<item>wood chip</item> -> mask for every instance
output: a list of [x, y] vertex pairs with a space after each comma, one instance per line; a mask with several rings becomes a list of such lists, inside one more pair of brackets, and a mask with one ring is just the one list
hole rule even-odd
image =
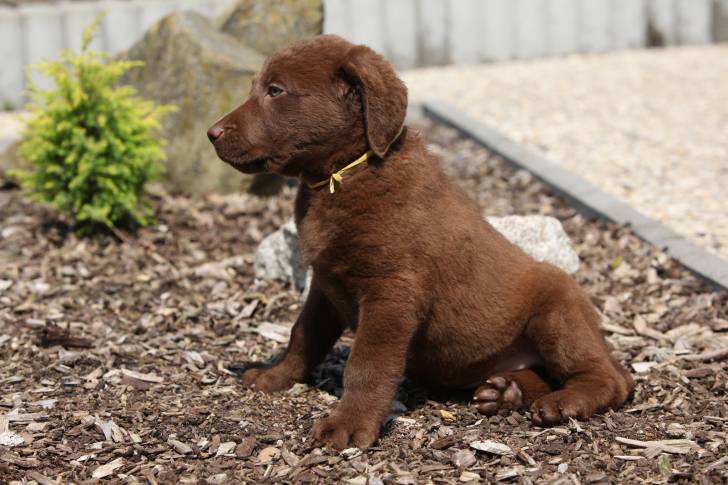
[[633, 321], [633, 325], [638, 334], [655, 340], [659, 340], [664, 339], [664, 335], [660, 332], [652, 328], [648, 327], [646, 320], [641, 316], [637, 315]]
[[728, 347], [717, 350], [706, 352], [699, 354], [694, 354], [682, 356], [683, 359], [690, 361], [720, 361], [725, 360], [728, 356]]
[[121, 374], [125, 376], [130, 378], [135, 379], [146, 382], [155, 383], [160, 383], [164, 382], [164, 378], [150, 373], [146, 374], [134, 371], [127, 369], [121, 369]]
[[614, 455], [614, 458], [617, 459], [627, 461], [638, 461], [645, 458], [643, 456], [633, 455]]
[[255, 312], [260, 300], [256, 299], [251, 301], [251, 302], [244, 306], [239, 315], [240, 318], [250, 318]]
[[236, 446], [236, 443], [231, 441], [232, 442], [227, 442], [221, 443], [217, 449], [216, 456], [221, 456], [232, 455], [232, 453]]
[[284, 462], [289, 466], [293, 467], [297, 466], [300, 460], [297, 455], [285, 448], [281, 449], [281, 456]]
[[16, 466], [26, 469], [39, 467], [40, 463], [36, 458], [29, 458], [25, 459], [21, 458], [16, 455], [9, 453], [4, 454], [0, 455], [0, 461]]
[[262, 322], [257, 329], [257, 333], [266, 338], [281, 343], [288, 343], [290, 336], [290, 327], [285, 326], [268, 322]]
[[454, 452], [452, 457], [452, 461], [455, 466], [461, 469], [466, 469], [470, 467], [475, 464], [477, 460], [475, 454], [469, 450], [459, 450]]
[[429, 447], [436, 450], [440, 450], [445, 449], [453, 445], [457, 441], [457, 437], [454, 435], [449, 435], [444, 437], [437, 439], [430, 444]]
[[616, 441], [631, 447], [650, 449], [654, 449], [668, 453], [675, 454], [685, 454], [700, 449], [696, 442], [690, 440], [684, 439], [665, 440], [645, 441], [636, 440], [622, 437], [615, 437]]
[[57, 485], [57, 482], [42, 474], [38, 472], [31, 470], [26, 474], [31, 478], [36, 481], [40, 485]]
[[634, 335], [635, 332], [627, 328], [611, 323], [604, 321], [602, 324], [602, 328], [607, 331], [613, 333], [624, 335]]
[[523, 471], [523, 467], [512, 467], [510, 468], [504, 469], [498, 472], [497, 472], [495, 476], [496, 480], [502, 481], [509, 480], [518, 476]]
[[48, 415], [44, 413], [19, 413], [15, 410], [4, 416], [7, 418], [8, 422], [25, 423], [44, 419], [48, 418]]
[[50, 347], [55, 345], [59, 345], [70, 348], [92, 348], [92, 341], [87, 338], [71, 335], [70, 325], [64, 329], [53, 323], [44, 325], [39, 331], [38, 334], [39, 345], [43, 347]]
[[455, 415], [449, 411], [447, 410], [441, 409], [439, 412], [441, 416], [445, 421], [450, 422], [455, 422], [457, 419]]
[[240, 444], [237, 445], [235, 449], [235, 455], [240, 458], [245, 458], [250, 457], [256, 445], [256, 438], [250, 436], [243, 439]]
[[482, 441], [474, 441], [469, 444], [474, 449], [492, 454], [503, 456], [513, 456], [514, 454], [513, 450], [509, 446], [505, 444], [493, 441], [487, 440]]
[[48, 426], [48, 423], [44, 423], [32, 422], [26, 426], [26, 430], [30, 432], [44, 432], [46, 427]]
[[639, 373], [643, 373], [647, 372], [658, 364], [657, 362], [633, 362], [631, 365], [635, 372]]
[[10, 448], [22, 445], [25, 441], [22, 436], [12, 431], [7, 431], [0, 434], [0, 446], [10, 447]]
[[481, 476], [478, 474], [474, 472], [467, 471], [463, 471], [459, 477], [459, 481], [464, 482], [470, 482], [476, 480], [480, 480]]
[[169, 438], [166, 442], [176, 450], [179, 454], [185, 455], [193, 452], [193, 450], [190, 446], [183, 442], [175, 439]]
[[269, 463], [276, 460], [282, 454], [278, 448], [270, 446], [262, 449], [258, 454], [258, 458], [261, 463]]
[[124, 460], [120, 457], [110, 462], [96, 468], [92, 474], [92, 478], [100, 479], [112, 475], [118, 469], [124, 465]]

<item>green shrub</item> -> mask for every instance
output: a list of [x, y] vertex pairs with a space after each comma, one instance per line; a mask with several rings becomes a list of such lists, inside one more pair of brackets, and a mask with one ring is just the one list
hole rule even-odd
[[138, 97], [133, 87], [115, 85], [120, 76], [129, 69], [139, 66], [138, 62], [108, 60], [108, 54], [90, 50], [89, 45], [101, 20], [99, 16], [83, 33], [81, 53], [64, 50], [60, 61], [47, 61], [38, 65], [38, 70], [51, 78], [56, 86], [51, 90], [41, 90], [31, 84], [30, 118], [18, 153], [32, 164], [30, 170], [14, 172], [22, 186], [30, 191], [36, 199], [51, 204], [68, 217], [82, 234], [88, 234], [103, 227], [145, 225], [153, 221], [153, 212], [145, 199], [144, 186], [158, 174], [164, 155], [164, 140], [157, 135], [163, 117], [173, 107], [156, 105]]

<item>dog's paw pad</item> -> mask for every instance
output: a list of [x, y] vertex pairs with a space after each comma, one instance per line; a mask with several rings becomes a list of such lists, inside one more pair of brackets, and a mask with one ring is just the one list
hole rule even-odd
[[476, 389], [473, 398], [476, 404], [476, 408], [481, 414], [492, 415], [497, 414], [500, 409], [510, 409], [514, 410], [522, 407], [522, 392], [516, 381], [508, 380], [502, 377], [498, 376], [487, 380], [485, 384]]

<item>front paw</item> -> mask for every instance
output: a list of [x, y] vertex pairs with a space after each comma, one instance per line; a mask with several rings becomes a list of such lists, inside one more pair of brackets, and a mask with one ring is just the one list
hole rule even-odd
[[336, 449], [341, 450], [352, 447], [364, 449], [372, 445], [376, 440], [379, 434], [381, 424], [379, 420], [372, 419], [371, 415], [367, 416], [360, 416], [352, 412], [340, 412], [336, 410], [329, 416], [318, 420], [314, 426], [313, 431], [313, 435], [314, 439]]
[[255, 367], [245, 370], [241, 376], [241, 381], [248, 387], [265, 392], [274, 392], [289, 389], [296, 381], [289, 372], [279, 365], [267, 368], [263, 367]]
[[582, 420], [587, 418], [593, 414], [595, 410], [593, 405], [590, 401], [588, 395], [573, 390], [563, 389], [546, 395], [536, 400], [531, 407], [532, 421], [538, 426], [551, 426], [565, 422], [572, 418]]

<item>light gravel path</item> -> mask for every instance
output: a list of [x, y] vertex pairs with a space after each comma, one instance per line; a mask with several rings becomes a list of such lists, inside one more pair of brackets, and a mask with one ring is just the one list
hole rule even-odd
[[21, 115], [17, 112], [0, 111], [0, 153], [20, 138], [20, 135], [24, 127], [23, 123], [20, 119]]
[[719, 46], [649, 50], [461, 67], [428, 68], [404, 72], [403, 77], [409, 88], [411, 101], [436, 97], [447, 101], [512, 138], [561, 163], [566, 168], [700, 244], [728, 257], [728, 45]]

